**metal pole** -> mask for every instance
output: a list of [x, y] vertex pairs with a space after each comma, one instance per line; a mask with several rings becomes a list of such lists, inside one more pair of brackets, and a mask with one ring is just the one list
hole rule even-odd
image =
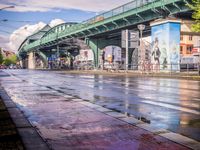
[[139, 62], [143, 64], [141, 64], [142, 66], [142, 71], [146, 70], [145, 69], [143, 65], [144, 61], [143, 63], [143, 55], [142, 57], [143, 53], [142, 47], [143, 49], [142, 45], [143, 43], [142, 42], [143, 30], [140, 30], [140, 35], [141, 33], [140, 39], [140, 43], [139, 56], [139, 60], [140, 58]]
[[60, 62], [60, 58], [59, 45], [57, 45], [57, 66], [59, 69], [60, 65], [59, 67]]
[[[142, 65], [141, 62], [142, 62], [142, 59], [141, 58], [142, 58], [143, 51], [142, 51], [142, 37], [143, 37], [143, 30], [145, 30], [145, 25], [141, 24], [138, 25], [138, 28], [140, 32], [140, 48], [138, 52], [138, 57], [139, 57], [139, 60], [138, 60], [139, 64], [141, 64]], [[143, 69], [143, 68], [140, 68]], [[142, 67], [142, 66], [141, 67]]]
[[128, 70], [128, 58], [129, 44], [129, 39], [128, 35], [129, 37], [129, 32], [127, 28], [126, 31], [126, 64], [125, 62], [126, 68], [126, 73]]

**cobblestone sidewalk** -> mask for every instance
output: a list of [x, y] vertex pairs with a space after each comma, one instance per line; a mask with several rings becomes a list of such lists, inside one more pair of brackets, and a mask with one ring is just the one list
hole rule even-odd
[[13, 149], [23, 150], [24, 148], [23, 144], [20, 137], [12, 120], [7, 109], [6, 108], [1, 98], [0, 99], [0, 150]]

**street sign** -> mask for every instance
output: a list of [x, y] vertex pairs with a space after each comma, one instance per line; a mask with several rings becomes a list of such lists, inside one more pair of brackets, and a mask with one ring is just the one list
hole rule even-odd
[[[137, 48], [139, 45], [139, 32], [137, 31], [132, 30], [128, 30], [128, 42], [129, 48]], [[126, 30], [123, 30], [122, 33], [122, 48], [126, 48]]]
[[137, 31], [131, 31], [130, 29], [129, 34], [129, 48], [137, 48], [139, 45], [139, 32]]

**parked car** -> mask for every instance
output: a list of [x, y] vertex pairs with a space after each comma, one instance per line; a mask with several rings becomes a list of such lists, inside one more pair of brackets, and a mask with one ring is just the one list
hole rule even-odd
[[11, 64], [11, 66], [10, 64], [8, 68], [11, 69], [17, 69], [17, 66], [13, 64]]
[[194, 70], [198, 69], [198, 65], [200, 62], [199, 60], [200, 58], [195, 56], [185, 56], [181, 58], [180, 67], [181, 70], [187, 70], [185, 69]]
[[0, 65], [0, 69], [7, 69], [7, 66], [3, 65]]

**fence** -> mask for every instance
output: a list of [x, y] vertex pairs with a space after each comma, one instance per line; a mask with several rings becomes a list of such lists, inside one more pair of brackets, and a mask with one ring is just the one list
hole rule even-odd
[[[184, 64], [186, 63], [176, 64], [154, 64], [146, 62], [146, 63], [137, 64], [133, 65], [134, 64], [128, 64], [128, 71], [134, 71], [142, 73], [164, 73], [171, 74], [182, 73], [188, 75], [200, 75], [200, 63], [190, 63]], [[97, 68], [101, 70], [114, 71], [126, 71], [126, 65], [121, 63], [104, 63], [106, 64], [102, 64]], [[74, 67], [75, 70], [91, 70], [96, 69], [90, 62], [89, 64], [85, 64], [77, 66]]]

